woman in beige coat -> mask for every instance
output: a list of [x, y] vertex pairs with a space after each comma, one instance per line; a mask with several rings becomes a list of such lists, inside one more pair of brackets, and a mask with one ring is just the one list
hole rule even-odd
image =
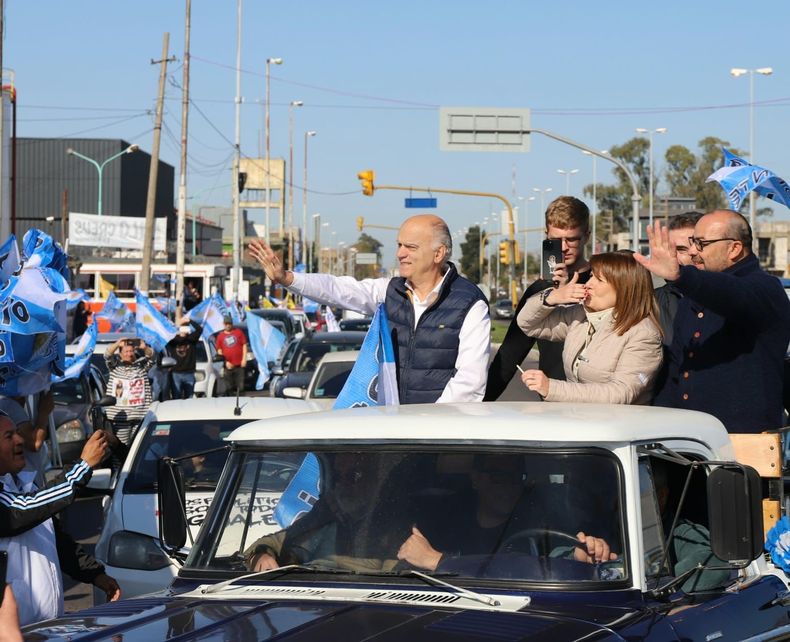
[[603, 253], [590, 258], [592, 276], [585, 285], [577, 284], [576, 275], [564, 286], [548, 289], [529, 298], [518, 316], [518, 325], [528, 335], [537, 338], [565, 342], [562, 358], [567, 381], [549, 379], [541, 370], [528, 370], [521, 375], [525, 385], [547, 401], [646, 404], [650, 403], [653, 384], [662, 361], [662, 345], [651, 277], [647, 271], [635, 261], [630, 253]]

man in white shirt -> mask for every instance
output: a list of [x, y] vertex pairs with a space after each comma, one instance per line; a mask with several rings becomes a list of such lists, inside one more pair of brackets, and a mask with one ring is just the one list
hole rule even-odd
[[482, 292], [472, 283], [459, 275], [454, 265], [449, 262], [452, 251], [452, 238], [445, 222], [435, 215], [418, 215], [405, 220], [398, 233], [396, 254], [401, 277], [357, 280], [350, 276], [338, 277], [333, 275], [296, 273], [285, 270], [279, 258], [264, 241], [252, 241], [249, 253], [259, 262], [273, 282], [316, 301], [372, 315], [381, 302], [385, 305], [396, 354], [400, 403], [416, 403], [482, 401], [485, 389], [490, 347], [490, 320], [488, 304]]

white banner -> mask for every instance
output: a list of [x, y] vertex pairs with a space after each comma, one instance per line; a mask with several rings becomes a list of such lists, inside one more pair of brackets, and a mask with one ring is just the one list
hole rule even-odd
[[[69, 245], [109, 247], [142, 250], [145, 233], [145, 217], [128, 217], [73, 213], [69, 214]], [[156, 218], [155, 222], [154, 251], [164, 251], [166, 247], [166, 218]]]

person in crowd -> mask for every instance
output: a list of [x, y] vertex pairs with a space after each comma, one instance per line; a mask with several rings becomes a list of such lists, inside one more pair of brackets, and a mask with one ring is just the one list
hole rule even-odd
[[653, 399], [655, 405], [704, 411], [720, 419], [727, 429], [734, 432], [758, 432], [783, 425], [783, 383], [784, 359], [790, 339], [790, 304], [779, 280], [762, 270], [752, 250], [753, 236], [748, 221], [739, 213], [729, 210], [717, 210], [703, 216], [697, 223], [688, 247], [692, 265], [678, 264], [676, 247], [670, 240], [668, 230], [657, 221], [648, 231], [650, 257], [635, 256], [636, 260], [653, 273], [671, 283], [684, 297], [679, 301], [673, 329], [673, 341], [668, 352], [667, 377]]
[[116, 405], [105, 408], [106, 417], [112, 422], [114, 433], [123, 444], [129, 445], [133, 431], [145, 415], [152, 401], [152, 389], [148, 373], [153, 365], [153, 350], [143, 340], [122, 338], [109, 346], [105, 353], [105, 359], [109, 374], [106, 391], [107, 395], [116, 396]]
[[586, 285], [580, 285], [576, 275], [563, 286], [547, 289], [529, 299], [517, 317], [518, 325], [526, 334], [538, 338], [564, 342], [562, 357], [567, 381], [551, 378], [540, 369], [529, 369], [522, 374], [523, 383], [547, 401], [586, 402], [632, 404], [649, 404], [652, 397], [652, 386], [662, 361], [661, 337], [652, 283], [649, 273], [636, 262], [631, 253], [614, 252], [595, 255], [590, 259], [591, 276]]
[[200, 340], [202, 329], [200, 325], [190, 320], [186, 317], [182, 317], [178, 329], [178, 333], [167, 345], [167, 352], [177, 363], [172, 369], [172, 395], [174, 399], [190, 399], [194, 394], [197, 352], [196, 345]]
[[[703, 214], [696, 211], [690, 211], [669, 218], [668, 227], [670, 243], [674, 243], [676, 250], [676, 257], [679, 265], [692, 265], [692, 259], [689, 250], [690, 243], [689, 239], [694, 236], [694, 227]], [[659, 311], [659, 318], [662, 330], [663, 342], [666, 347], [671, 346], [673, 337], [673, 326], [679, 301], [684, 295], [669, 282], [654, 289]]]
[[184, 291], [184, 299], [183, 306], [185, 311], [189, 311], [196, 306], [202, 301], [202, 296], [195, 286], [194, 281], [187, 281]]
[[73, 337], [78, 338], [85, 332], [89, 324], [89, 318], [90, 312], [88, 305], [85, 301], [79, 301], [75, 309], [72, 325]]
[[247, 341], [243, 331], [238, 328], [234, 328], [231, 315], [225, 315], [224, 320], [224, 328], [216, 334], [215, 343], [217, 354], [223, 357], [224, 361], [222, 376], [226, 396], [234, 396], [243, 393], [248, 349]]
[[[562, 286], [576, 274], [578, 284], [585, 284], [590, 276], [589, 262], [585, 257], [585, 247], [589, 238], [589, 211], [585, 202], [570, 196], [561, 196], [551, 202], [545, 212], [546, 238], [562, 241], [563, 263], [557, 266], [552, 280], [539, 278], [527, 288], [518, 303], [514, 317], [509, 326], [504, 339], [489, 368], [484, 401], [495, 401], [500, 397], [514, 376], [518, 367], [524, 360], [537, 341], [534, 337], [526, 335], [517, 324], [517, 317], [529, 298], [553, 285], [553, 280]], [[539, 369], [552, 379], [565, 380], [562, 356], [563, 345], [562, 341], [537, 340], [539, 351]]]
[[252, 241], [249, 252], [262, 266], [273, 283], [282, 284], [293, 292], [327, 305], [334, 305], [373, 316], [379, 304], [384, 303], [395, 348], [400, 404], [466, 401], [481, 401], [484, 393], [490, 346], [490, 319], [487, 301], [477, 286], [460, 276], [451, 261], [452, 239], [446, 223], [435, 215], [417, 215], [407, 219], [398, 230], [397, 255], [400, 277], [361, 280], [324, 274], [295, 273], [285, 270], [279, 258], [264, 241]]
[[[24, 625], [59, 616], [64, 610], [61, 569], [76, 580], [94, 584], [106, 592], [110, 601], [120, 598], [120, 590], [116, 581], [104, 573], [104, 567], [87, 554], [57, 526], [56, 522], [49, 518], [26, 530], [11, 536], [0, 538], [0, 550], [5, 550], [8, 555], [7, 580], [13, 591], [17, 603], [20, 623]], [[23, 493], [35, 495], [37, 488], [35, 484], [36, 471], [25, 469], [24, 441], [15, 424], [7, 414], [1, 414], [0, 419], [0, 480], [3, 496], [8, 496]], [[101, 436], [93, 437], [92, 448], [104, 450]], [[82, 460], [82, 465], [88, 466], [89, 462]]]

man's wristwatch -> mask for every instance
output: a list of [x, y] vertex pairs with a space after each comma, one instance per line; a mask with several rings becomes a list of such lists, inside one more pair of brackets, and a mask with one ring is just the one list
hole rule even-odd
[[542, 304], [545, 306], [550, 307], [556, 307], [556, 304], [552, 304], [547, 301], [548, 298], [550, 294], [554, 291], [552, 287], [551, 289], [545, 289], [541, 295]]

